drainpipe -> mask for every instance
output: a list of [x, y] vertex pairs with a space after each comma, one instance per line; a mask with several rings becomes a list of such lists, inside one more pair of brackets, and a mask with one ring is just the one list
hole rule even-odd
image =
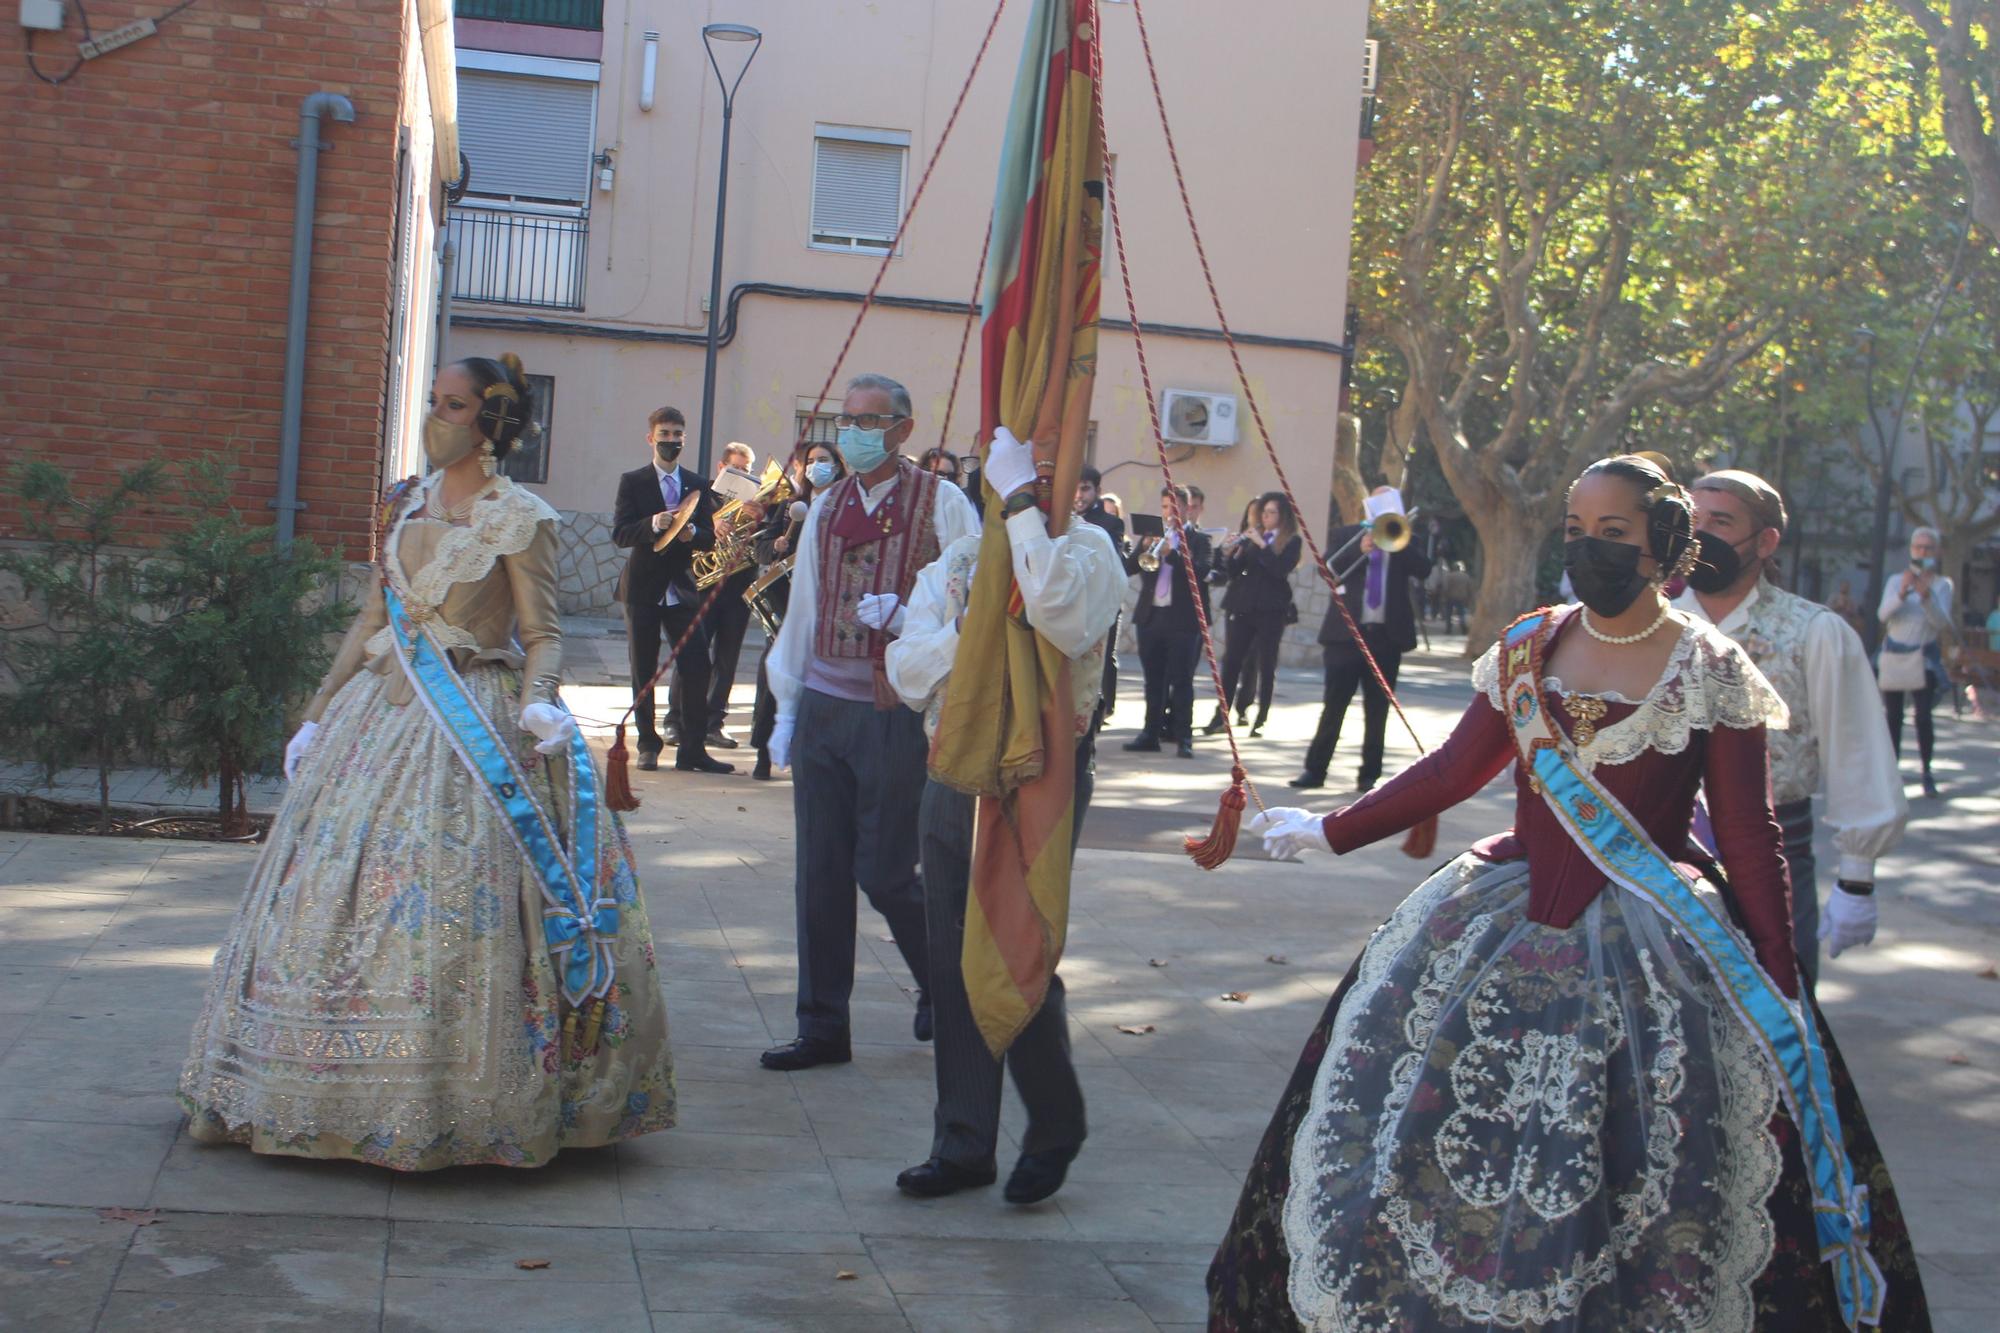
[[330, 114], [337, 122], [352, 123], [356, 113], [352, 102], [344, 95], [323, 91], [309, 95], [301, 105], [296, 196], [288, 305], [278, 486], [274, 507], [277, 511], [277, 543], [280, 550], [287, 550], [293, 539], [296, 513], [304, 507], [297, 499], [311, 257], [316, 201], [316, 180], [322, 118]]

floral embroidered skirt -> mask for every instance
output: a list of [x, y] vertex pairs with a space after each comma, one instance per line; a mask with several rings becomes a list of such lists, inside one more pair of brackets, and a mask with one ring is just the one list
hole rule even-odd
[[[1486, 863], [1466, 854], [1431, 875], [1377, 931], [1326, 1008], [1258, 1151], [1236, 1213], [1209, 1270], [1210, 1329], [1219, 1333], [1414, 1329], [1655, 1330], [1843, 1329], [1830, 1265], [1819, 1261], [1806, 1167], [1775, 1076], [1688, 945], [1642, 901], [1610, 887], [1568, 929], [1529, 921], [1526, 862]], [[1871, 1248], [1888, 1284], [1883, 1329], [1926, 1330], [1930, 1319], [1893, 1186], [1847, 1071], [1821, 1022], [1847, 1148], [1872, 1209]]]
[[[615, 985], [595, 1048], [579, 1057], [564, 1043], [557, 975], [542, 938], [542, 891], [495, 809], [421, 703], [392, 704], [377, 673], [364, 670], [338, 692], [286, 795], [215, 968], [179, 1088], [197, 1140], [246, 1143], [256, 1152], [364, 1161], [404, 1171], [466, 1164], [543, 1165], [564, 1148], [596, 1146], [672, 1126], [676, 1102], [666, 1017], [645, 913], [624, 828], [606, 809], [597, 874], [620, 905]], [[554, 819], [568, 809], [568, 771], [539, 760], [530, 737], [500, 722]], [[488, 666], [467, 672], [466, 684], [490, 718], [513, 719], [520, 680], [512, 670]]]

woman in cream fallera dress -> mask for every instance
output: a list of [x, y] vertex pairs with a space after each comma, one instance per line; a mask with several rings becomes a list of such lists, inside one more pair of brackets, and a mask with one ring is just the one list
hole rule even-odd
[[[607, 904], [602, 1003], [564, 998], [561, 968], [543, 929], [552, 899], [506, 815], [468, 765], [447, 724], [406, 673], [379, 580], [306, 714], [316, 724], [215, 968], [179, 1087], [196, 1139], [247, 1144], [258, 1153], [353, 1159], [407, 1171], [476, 1163], [542, 1166], [564, 1148], [595, 1146], [672, 1126], [677, 1112], [665, 1012], [629, 843], [615, 814], [598, 805], [595, 901]], [[521, 715], [559, 671], [562, 645], [556, 593], [557, 514], [539, 498], [495, 476], [459, 523], [440, 520], [439, 473], [391, 493], [379, 573], [412, 623], [422, 623], [525, 778], [528, 792], [565, 844], [601, 783], [581, 745], [543, 756]], [[448, 366], [438, 379], [439, 412], [449, 410], [448, 384], [477, 395], [481, 369], [506, 374], [524, 403], [527, 389], [513, 360]]]

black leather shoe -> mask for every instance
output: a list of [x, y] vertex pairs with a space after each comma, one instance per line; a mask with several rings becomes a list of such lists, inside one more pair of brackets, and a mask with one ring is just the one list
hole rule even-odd
[[641, 749], [638, 753], [636, 767], [641, 771], [656, 771], [659, 766], [659, 752]]
[[1218, 711], [1214, 716], [1202, 729], [1202, 734], [1207, 735], [1219, 734], [1225, 730], [1226, 722], [1224, 715]]
[[1365, 793], [1373, 789], [1379, 779], [1375, 777], [1357, 777], [1356, 789], [1357, 793]]
[[1055, 1194], [1065, 1182], [1068, 1167], [1078, 1154], [1078, 1147], [1033, 1153], [1024, 1153], [1018, 1161], [1003, 1191], [1004, 1198], [1009, 1204], [1028, 1205], [1043, 1201]]
[[1288, 781], [1288, 786], [1295, 789], [1306, 790], [1315, 790], [1324, 787], [1324, 775], [1306, 772]]
[[1184, 759], [1191, 759], [1195, 757], [1195, 752], [1190, 740], [1183, 739], [1177, 743], [1177, 757]]
[[772, 773], [771, 761], [768, 750], [759, 749], [758, 756], [752, 772], [753, 779], [760, 781], [771, 781]]
[[921, 1198], [943, 1197], [965, 1189], [989, 1186], [997, 1180], [997, 1169], [990, 1163], [981, 1168], [968, 1167], [939, 1158], [931, 1158], [925, 1162], [900, 1172], [895, 1183], [903, 1193]]
[[932, 1041], [934, 1036], [934, 1010], [927, 993], [920, 991], [916, 1010], [913, 1019], [913, 1034], [916, 1041], [923, 1043]]
[[1161, 749], [1159, 739], [1151, 734], [1142, 733], [1132, 740], [1125, 743], [1123, 749], [1129, 752], [1157, 752]]
[[764, 1069], [779, 1071], [797, 1071], [829, 1064], [842, 1064], [851, 1062], [851, 1049], [849, 1043], [800, 1037], [788, 1043], [766, 1050], [759, 1059]]
[[697, 772], [715, 774], [730, 774], [735, 772], [734, 766], [725, 762], [717, 760], [704, 752], [696, 755], [676, 758], [675, 770], [685, 772]]
[[706, 746], [713, 748], [731, 750], [739, 748], [739, 742], [718, 729], [709, 731], [706, 740]]
[[1263, 725], [1260, 723], [1250, 729], [1249, 736], [1254, 739], [1263, 737]]

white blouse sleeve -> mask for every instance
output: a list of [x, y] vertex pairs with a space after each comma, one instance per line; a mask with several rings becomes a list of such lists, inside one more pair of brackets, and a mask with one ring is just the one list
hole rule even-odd
[[1860, 638], [1838, 615], [1828, 612], [1813, 616], [1803, 638], [1802, 653], [1809, 714], [1817, 734], [1822, 779], [1826, 794], [1825, 821], [1835, 829], [1840, 879], [1873, 882], [1875, 862], [1897, 845], [1909, 813], [1875, 680]]
[[786, 613], [766, 663], [767, 681], [775, 699], [779, 717], [795, 716], [804, 688], [804, 680], [816, 631], [818, 526], [826, 520], [822, 497], [816, 495], [798, 537], [797, 557], [793, 565]]

